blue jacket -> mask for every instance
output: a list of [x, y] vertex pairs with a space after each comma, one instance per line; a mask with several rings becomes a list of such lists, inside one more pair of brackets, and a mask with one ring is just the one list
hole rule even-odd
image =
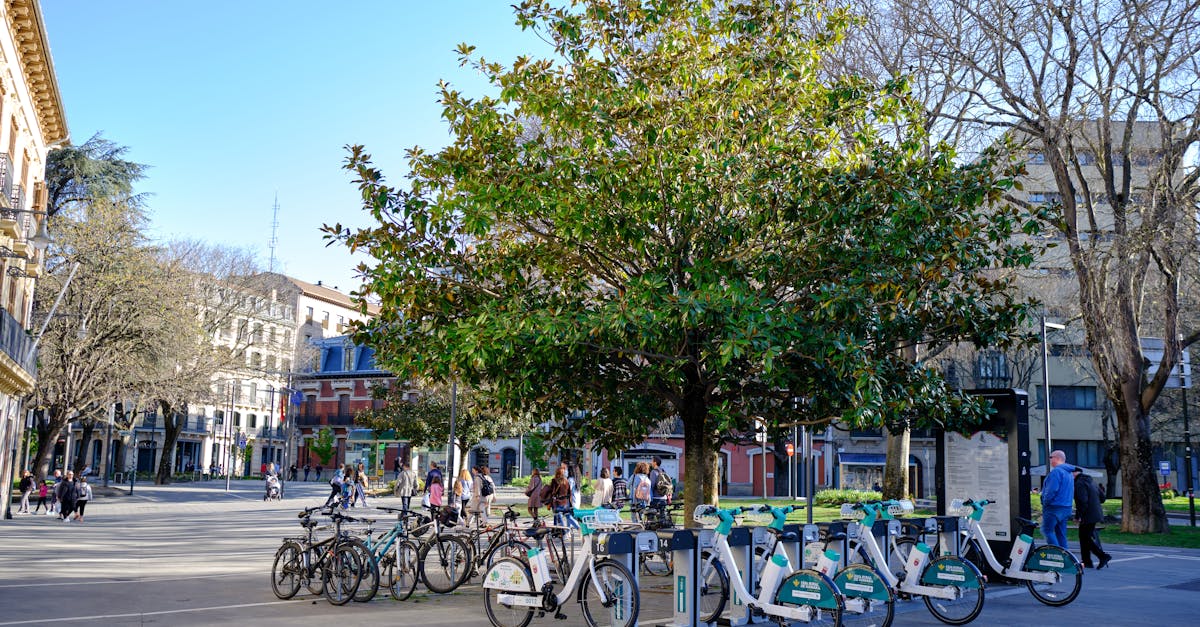
[[1051, 469], [1043, 485], [1041, 492], [1042, 507], [1072, 507], [1074, 496], [1074, 481], [1072, 476], [1073, 466], [1063, 463]]

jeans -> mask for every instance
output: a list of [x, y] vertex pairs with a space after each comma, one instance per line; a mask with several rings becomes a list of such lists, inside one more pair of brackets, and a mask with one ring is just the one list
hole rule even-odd
[[412, 497], [410, 496], [401, 496], [402, 508], [403, 511], [409, 511]]
[[1067, 523], [1071, 516], [1071, 507], [1056, 506], [1044, 507], [1042, 531], [1046, 538], [1047, 543], [1067, 549]]
[[32, 490], [23, 490], [19, 508], [19, 512], [23, 512], [28, 513], [29, 501]]

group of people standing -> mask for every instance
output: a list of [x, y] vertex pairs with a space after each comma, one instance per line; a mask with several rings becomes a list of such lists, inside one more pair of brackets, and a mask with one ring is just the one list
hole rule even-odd
[[[631, 477], [626, 481], [620, 466], [613, 466], [610, 473], [609, 468], [601, 468], [599, 478], [593, 482], [592, 506], [621, 509], [627, 504], [634, 505], [636, 520], [636, 510], [655, 503], [668, 504], [673, 496], [675, 483], [662, 467], [662, 459], [656, 456], [649, 462], [638, 462]], [[539, 470], [534, 468], [525, 495], [527, 499], [527, 510], [531, 517], [537, 518], [541, 506], [549, 507], [555, 516], [555, 524], [571, 523], [571, 518], [563, 515], [569, 510], [579, 508], [581, 504], [581, 487], [573, 467], [565, 463], [561, 463], [548, 483], [544, 481]]]
[[334, 477], [330, 479], [331, 492], [325, 503], [326, 507], [340, 503], [343, 509], [359, 506], [367, 507], [366, 493], [369, 486], [369, 482], [364, 464], [360, 462], [356, 465], [351, 463], [347, 463], [336, 471]]
[[402, 510], [409, 511], [412, 497], [421, 492], [423, 508], [440, 508], [453, 514], [447, 520], [472, 524], [477, 522], [488, 523], [495, 496], [495, 484], [486, 465], [461, 469], [455, 479], [448, 485], [438, 464], [435, 460], [430, 465], [423, 487], [418, 485], [416, 473], [405, 463], [397, 463], [394, 494], [402, 499]]
[[[85, 474], [76, 479], [73, 470], [67, 470], [64, 477], [61, 470], [55, 470], [54, 483], [50, 484], [46, 480], [36, 481], [31, 471], [25, 470], [17, 486], [22, 496], [17, 514], [38, 514], [45, 505], [47, 515], [57, 514], [60, 519], [67, 522], [74, 521], [83, 522], [87, 504], [92, 500], [93, 492]], [[38, 499], [34, 511], [30, 512], [28, 504], [36, 488]]]

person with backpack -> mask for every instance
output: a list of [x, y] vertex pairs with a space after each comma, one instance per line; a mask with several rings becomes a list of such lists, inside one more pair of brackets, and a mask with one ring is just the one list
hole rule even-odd
[[1095, 569], [1104, 569], [1113, 558], [1102, 547], [1096, 528], [1097, 524], [1103, 521], [1104, 515], [1098, 488], [1091, 477], [1077, 466], [1073, 470], [1075, 515], [1078, 525], [1081, 561], [1086, 568], [1093, 568], [1093, 555], [1097, 558]]
[[86, 506], [93, 496], [91, 485], [88, 482], [85, 474], [80, 479], [77, 485], [78, 497], [77, 495], [75, 520], [83, 523]]
[[611, 504], [614, 509], [620, 510], [625, 506], [629, 499], [628, 482], [623, 476], [623, 472], [620, 465], [612, 466], [612, 489]]
[[490, 468], [486, 465], [479, 467], [479, 475], [477, 479], [478, 487], [477, 486], [479, 500], [477, 504], [478, 514], [484, 525], [488, 524], [490, 519], [492, 506], [495, 499], [495, 486], [494, 482], [490, 476]]
[[656, 456], [652, 458], [653, 468], [650, 470], [649, 477], [651, 484], [651, 503], [664, 509], [669, 501], [673, 494], [673, 483], [671, 478], [661, 466], [662, 462], [660, 457]]
[[531, 472], [530, 481], [528, 486], [524, 492], [527, 498], [527, 510], [532, 518], [537, 519], [539, 510], [542, 505], [542, 497], [543, 483], [539, 469], [535, 467]]
[[549, 494], [549, 502], [554, 514], [554, 525], [563, 526], [565, 522], [564, 514], [570, 507], [571, 490], [567, 474], [566, 464], [561, 464], [556, 472], [548, 487]]
[[[634, 469], [634, 473], [630, 481], [630, 485], [632, 489], [632, 495], [631, 506], [637, 509], [644, 508], [650, 504], [652, 496], [651, 484], [649, 476], [649, 465], [645, 462], [638, 462]], [[640, 515], [636, 510], [633, 515], [635, 522], [640, 521]]]

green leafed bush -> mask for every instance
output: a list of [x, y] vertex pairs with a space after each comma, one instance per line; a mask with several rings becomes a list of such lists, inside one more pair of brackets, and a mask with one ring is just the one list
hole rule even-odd
[[816, 496], [814, 500], [817, 505], [831, 506], [839, 506], [845, 503], [855, 503], [869, 501], [877, 501], [882, 499], [881, 493], [872, 491], [868, 491], [841, 489], [828, 489], [817, 492]]

